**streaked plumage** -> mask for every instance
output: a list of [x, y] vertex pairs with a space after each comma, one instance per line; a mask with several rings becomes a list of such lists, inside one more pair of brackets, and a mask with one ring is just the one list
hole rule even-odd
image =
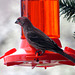
[[68, 55], [69, 54], [64, 53], [62, 49], [50, 38], [40, 30], [33, 26], [29, 19], [25, 17], [19, 17], [15, 23], [19, 24], [23, 27], [24, 33], [25, 36], [30, 45], [39, 50], [36, 52], [36, 53], [40, 51], [41, 49], [42, 53], [39, 55], [42, 55], [45, 51], [46, 50], [52, 51], [58, 53], [62, 55], [70, 60], [75, 63], [75, 59]]

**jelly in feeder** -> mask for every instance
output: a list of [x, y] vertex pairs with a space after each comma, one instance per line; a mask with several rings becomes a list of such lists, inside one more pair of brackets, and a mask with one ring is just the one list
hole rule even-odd
[[60, 36], [59, 21], [59, 0], [21, 0], [21, 16], [23, 16], [28, 17], [30, 21], [31, 21], [34, 26], [42, 31], [47, 35], [52, 38], [59, 38]]
[[[60, 34], [59, 17], [59, 0], [21, 0], [21, 16], [23, 16], [28, 17], [30, 21], [31, 21], [33, 25], [42, 31], [51, 38], [57, 43], [59, 47], [63, 47], [61, 45], [60, 39], [59, 41]], [[42, 56], [38, 56], [38, 52], [35, 56], [36, 49], [29, 45], [29, 44], [25, 38], [23, 31], [23, 28], [21, 27], [22, 32], [21, 33], [21, 42], [20, 47], [17, 51], [15, 48], [10, 50], [8, 53], [7, 51], [3, 57], [4, 57], [4, 64], [8, 66], [16, 65], [29, 66], [33, 68], [36, 67], [44, 67], [46, 69], [47, 67], [51, 67], [52, 66], [64, 64], [69, 65], [75, 65], [75, 64], [61, 55], [60, 54], [49, 51], [45, 51], [45, 52]], [[64, 51], [70, 55], [75, 58], [75, 51], [72, 49], [68, 47], [65, 47]], [[9, 56], [8, 54], [9, 52]], [[12, 53], [14, 54], [11, 54]]]

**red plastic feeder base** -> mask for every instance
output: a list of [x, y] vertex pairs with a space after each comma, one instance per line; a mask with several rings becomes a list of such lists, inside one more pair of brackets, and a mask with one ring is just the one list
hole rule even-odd
[[[72, 62], [61, 55], [60, 54], [48, 51], [44, 51], [46, 52], [41, 56], [38, 56], [38, 52], [35, 56], [36, 49], [35, 49], [29, 45], [26, 39], [22, 39], [21, 46], [19, 50], [18, 50], [14, 53], [10, 55], [4, 57], [4, 64], [8, 66], [17, 65], [25, 66], [29, 66], [33, 68], [36, 67], [45, 67], [46, 70], [46, 67], [51, 67], [52, 66], [65, 64], [66, 65], [70, 65], [74, 66], [75, 64], [75, 63]], [[75, 58], [75, 50], [72, 49], [68, 47], [65, 47], [64, 51], [68, 54], [74, 58]]]

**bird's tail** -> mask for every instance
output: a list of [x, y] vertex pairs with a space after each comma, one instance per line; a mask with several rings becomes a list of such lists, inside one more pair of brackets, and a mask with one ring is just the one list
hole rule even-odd
[[62, 48], [59, 53], [58, 51], [58, 53], [70, 60], [74, 63], [75, 63], [75, 59], [69, 55], [64, 52], [63, 52]]

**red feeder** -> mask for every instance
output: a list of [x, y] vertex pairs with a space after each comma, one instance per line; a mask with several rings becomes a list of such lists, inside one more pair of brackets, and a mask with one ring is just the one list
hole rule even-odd
[[[59, 0], [21, 0], [21, 16], [23, 16], [28, 17], [34, 26], [38, 28], [51, 38], [57, 43], [59, 47], [62, 47], [59, 39], [60, 35], [59, 24]], [[21, 42], [20, 49], [16, 51], [16, 49], [12, 49], [9, 53], [9, 54], [8, 56], [8, 52], [3, 56], [4, 58], [4, 64], [8, 66], [16, 65], [29, 66], [33, 68], [36, 67], [44, 67], [46, 70], [46, 67], [51, 67], [57, 65], [65, 64], [66, 65], [70, 65], [74, 66], [75, 64], [61, 55], [60, 54], [49, 51], [45, 51], [45, 52], [42, 56], [38, 56], [38, 52], [35, 56], [36, 49], [29, 45], [29, 44], [25, 38], [24, 33], [23, 35], [23, 30], [22, 28]], [[75, 58], [75, 50], [72, 49], [68, 47], [67, 48], [66, 46], [64, 51], [70, 55]], [[11, 54], [12, 53], [14, 54]]]

